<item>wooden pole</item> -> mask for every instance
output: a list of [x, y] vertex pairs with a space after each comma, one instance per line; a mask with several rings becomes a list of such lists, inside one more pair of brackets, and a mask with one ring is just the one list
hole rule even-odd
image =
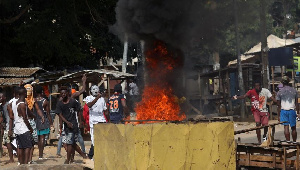
[[269, 64], [268, 59], [268, 55], [267, 48], [268, 50], [267, 37], [266, 20], [266, 0], [260, 0], [260, 30], [261, 36], [260, 34], [261, 42], [261, 54], [262, 68], [263, 86], [265, 88], [269, 88], [269, 75], [268, 70]]
[[281, 122], [270, 124], [265, 126], [261, 126], [247, 129], [242, 130], [234, 131], [234, 135], [243, 133], [256, 130], [259, 129], [263, 129], [263, 128], [277, 125], [284, 123], [286, 123], [286, 121], [282, 122]]
[[[238, 20], [237, 9], [237, 5], [236, 0], [234, 0], [235, 24], [235, 32], [236, 44], [237, 58], [238, 76], [238, 81], [240, 93], [240, 95], [244, 95], [245, 94], [244, 83], [242, 71], [241, 61], [240, 44], [239, 36], [238, 31]], [[241, 118], [245, 118], [245, 102], [242, 98], [241, 103]]]
[[232, 111], [232, 100], [230, 99], [231, 95], [231, 87], [230, 89], [231, 86], [230, 85], [229, 72], [227, 69], [226, 74], [226, 81], [228, 92], [227, 90], [229, 98], [228, 101], [230, 111]]
[[199, 70], [198, 73], [198, 83], [199, 93], [199, 97], [200, 103], [199, 101], [200, 111], [202, 111], [202, 96], [201, 83], [201, 78]]
[[274, 66], [271, 67], [272, 75], [272, 87], [274, 93], [275, 91], [275, 86], [274, 82], [275, 84], [274, 75]]
[[109, 98], [110, 96], [110, 77], [107, 73], [107, 83], [108, 93]]

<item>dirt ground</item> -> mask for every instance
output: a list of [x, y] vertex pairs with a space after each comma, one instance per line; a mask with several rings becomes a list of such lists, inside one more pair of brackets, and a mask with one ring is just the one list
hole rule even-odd
[[[57, 148], [56, 141], [53, 146], [46, 146], [44, 150], [44, 158], [46, 158], [47, 159], [39, 160], [38, 157], [38, 149], [36, 144], [35, 147], [33, 157], [33, 162], [34, 160], [37, 164], [50, 165], [63, 165], [66, 158], [66, 152], [63, 147], [61, 150], [61, 153], [62, 157], [60, 158], [59, 159], [56, 155]], [[17, 160], [16, 156], [14, 159], [15, 161], [14, 163], [6, 164], [6, 163], [9, 159], [8, 155], [7, 154], [1, 158], [0, 159], [0, 164], [1, 170], [6, 169], [11, 169], [17, 166]], [[78, 153], [76, 154], [75, 155], [75, 165], [78, 164], [78, 166], [82, 166], [80, 165], [83, 164], [83, 159]], [[86, 152], [88, 152], [90, 148], [91, 143], [92, 142], [89, 141], [85, 142], [85, 146]], [[5, 147], [4, 149], [4, 153], [7, 153], [7, 149]]]
[[[52, 146], [46, 146], [44, 152], [44, 158], [47, 158], [42, 160], [38, 160], [38, 149], [36, 144], [35, 147], [33, 158], [33, 162], [34, 160], [37, 164], [48, 165], [63, 165], [66, 158], [66, 153], [64, 149], [65, 148], [62, 148], [61, 153], [62, 157], [60, 158], [59, 159], [56, 155], [57, 148], [57, 144], [56, 146], [57, 141], [56, 140]], [[235, 121], [234, 124], [234, 130], [239, 130], [251, 128], [255, 127], [255, 121], [250, 119], [246, 121], [248, 122], [239, 122]], [[1, 158], [0, 159], [0, 169], [12, 169], [17, 166], [17, 158], [14, 158], [15, 162], [13, 163], [7, 164], [5, 163], [9, 160], [8, 155], [6, 155]], [[253, 138], [256, 143], [256, 133], [255, 131], [251, 131], [251, 132], [235, 135], [235, 140], [239, 137], [243, 140], [243, 139], [247, 140], [248, 139]], [[83, 163], [83, 160], [81, 156], [77, 153], [75, 156], [75, 163], [73, 164], [78, 165], [79, 168]], [[86, 152], [88, 152], [90, 148], [91, 142], [92, 141], [85, 141], [85, 146]], [[277, 125], [276, 128], [276, 132], [281, 133], [282, 133], [283, 129], [283, 125]], [[279, 121], [275, 120], [270, 120], [269, 123], [276, 123]], [[297, 127], [299, 127], [300, 127], [300, 122], [297, 122]], [[7, 149], [5, 147], [3, 152], [7, 153]], [[300, 137], [299, 133], [297, 137]], [[71, 168], [66, 168], [69, 169]]]

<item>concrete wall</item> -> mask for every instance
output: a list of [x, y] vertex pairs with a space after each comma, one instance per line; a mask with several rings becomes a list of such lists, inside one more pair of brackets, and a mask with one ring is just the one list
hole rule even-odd
[[194, 169], [196, 170], [203, 169], [207, 170], [212, 169], [236, 169], [235, 156], [235, 148], [234, 137], [233, 122], [216, 122], [214, 123], [199, 123], [195, 124], [191, 123], [184, 124], [162, 123], [133, 125], [129, 124], [125, 125], [121, 124], [97, 124], [95, 127], [95, 153], [94, 157], [95, 163], [95, 169], [110, 169], [114, 170], [139, 169], [143, 170], [147, 169], [151, 170], [158, 169]]

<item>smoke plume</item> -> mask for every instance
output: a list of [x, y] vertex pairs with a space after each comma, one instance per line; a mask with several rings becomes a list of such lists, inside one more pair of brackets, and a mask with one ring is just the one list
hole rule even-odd
[[117, 22], [115, 26], [118, 30], [121, 39], [125, 38], [123, 37], [125, 32], [129, 38], [137, 40], [144, 40], [147, 42], [154, 40], [159, 40], [178, 48], [183, 49], [189, 46], [191, 40], [206, 41], [212, 38], [213, 32], [216, 27], [216, 21], [218, 21], [215, 16], [214, 10], [216, 13], [217, 2], [206, 0], [191, 0], [187, 1], [177, 0], [119, 0], [117, 4], [116, 10]]

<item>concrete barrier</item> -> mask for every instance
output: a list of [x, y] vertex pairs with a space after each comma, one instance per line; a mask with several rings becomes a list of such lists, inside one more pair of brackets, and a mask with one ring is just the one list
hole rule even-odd
[[95, 141], [95, 153], [94, 157], [96, 170], [104, 169], [119, 170], [139, 169], [143, 170], [162, 169], [201, 169], [205, 170], [214, 169], [236, 169], [234, 135], [233, 122], [213, 122], [209, 123], [192, 123], [182, 124], [166, 123], [144, 124], [136, 125], [126, 124], [97, 124], [94, 131]]

